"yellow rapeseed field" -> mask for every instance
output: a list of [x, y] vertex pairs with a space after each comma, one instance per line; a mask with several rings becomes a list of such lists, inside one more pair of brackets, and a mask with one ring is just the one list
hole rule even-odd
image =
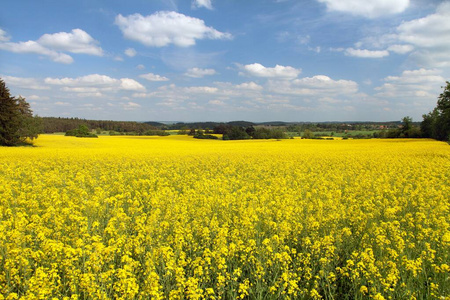
[[198, 140], [185, 136], [151, 137], [107, 136], [96, 139], [43, 135], [35, 143], [36, 147], [0, 148], [0, 298], [13, 299], [367, 299], [450, 299], [450, 145], [429, 140], [254, 140], [238, 141]]

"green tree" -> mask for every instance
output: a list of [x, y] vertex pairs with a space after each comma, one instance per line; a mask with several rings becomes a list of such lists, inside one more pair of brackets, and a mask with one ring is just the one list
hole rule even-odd
[[443, 92], [439, 95], [438, 99], [437, 104], [433, 111], [423, 116], [423, 120], [421, 124], [422, 134], [423, 132], [424, 137], [428, 137], [433, 138], [439, 140], [448, 141], [450, 138], [450, 82], [447, 81]]
[[18, 98], [12, 97], [4, 81], [0, 78], [0, 145], [7, 146], [14, 146], [23, 143], [28, 139], [32, 139], [37, 138], [41, 130], [41, 120], [37, 117], [33, 117], [32, 111], [29, 105], [24, 98], [19, 96]]
[[314, 136], [311, 130], [307, 129], [306, 129], [303, 134], [302, 137], [302, 139], [312, 139]]
[[403, 118], [402, 119], [402, 126], [403, 124], [402, 130], [404, 133], [409, 131], [412, 127], [412, 118], [408, 116], [407, 116]]

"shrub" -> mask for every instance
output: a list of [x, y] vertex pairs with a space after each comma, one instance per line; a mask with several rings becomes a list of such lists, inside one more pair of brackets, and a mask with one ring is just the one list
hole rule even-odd
[[83, 138], [81, 137], [92, 138], [97, 138], [99, 137], [95, 134], [90, 132], [89, 128], [85, 125], [81, 125], [76, 129], [68, 130], [65, 134], [65, 136], [73, 136]]

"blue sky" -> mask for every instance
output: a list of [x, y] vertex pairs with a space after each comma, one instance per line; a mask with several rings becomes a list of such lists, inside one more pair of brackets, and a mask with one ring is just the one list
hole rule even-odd
[[25, 97], [37, 115], [112, 120], [157, 121], [230, 121], [234, 120], [263, 121], [381, 121], [398, 120], [407, 115], [420, 122], [421, 116], [434, 108], [445, 81], [450, 79], [450, 1], [420, 0], [250, 0], [246, 1], [232, 0], [142, 0], [138, 1], [94, 0], [65, 1], [3, 0], [0, 15], [0, 76], [6, 83], [13, 95]]

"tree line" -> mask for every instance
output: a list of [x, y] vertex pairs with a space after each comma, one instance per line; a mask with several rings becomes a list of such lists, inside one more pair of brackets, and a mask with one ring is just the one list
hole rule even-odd
[[113, 135], [117, 134], [138, 135], [169, 135], [164, 129], [178, 129], [182, 132], [188, 133], [190, 128], [192, 136], [199, 138], [215, 138], [209, 133], [222, 134], [224, 140], [247, 139], [280, 139], [287, 138], [286, 131], [303, 132], [305, 139], [315, 135], [310, 132], [325, 130], [345, 131], [350, 130], [367, 130], [384, 127], [384, 129], [373, 134], [374, 138], [431, 138], [443, 141], [450, 141], [450, 82], [447, 81], [443, 91], [438, 97], [437, 105], [431, 112], [423, 115], [423, 121], [415, 124], [410, 117], [404, 117], [401, 122], [380, 123], [376, 122], [342, 124], [330, 122], [320, 123], [295, 123], [277, 122], [257, 123], [238, 121], [225, 123], [209, 122], [165, 124], [156, 122], [149, 122], [145, 123], [124, 121], [90, 120], [75, 118], [43, 117], [34, 116], [30, 106], [23, 97], [12, 97], [4, 81], [0, 77], [0, 145], [5, 146], [21, 145], [38, 137], [38, 133], [68, 132], [68, 135], [85, 136], [92, 130], [100, 131], [108, 131]]
[[93, 130], [99, 129], [102, 131], [113, 131], [119, 133], [123, 133], [132, 132], [138, 134], [142, 134], [149, 130], [153, 130], [158, 129], [151, 125], [145, 123], [126, 121], [95, 120], [89, 120], [77, 118], [44, 117], [42, 117], [43, 127], [43, 133], [67, 132], [67, 131], [76, 129], [83, 125], [84, 125]]

